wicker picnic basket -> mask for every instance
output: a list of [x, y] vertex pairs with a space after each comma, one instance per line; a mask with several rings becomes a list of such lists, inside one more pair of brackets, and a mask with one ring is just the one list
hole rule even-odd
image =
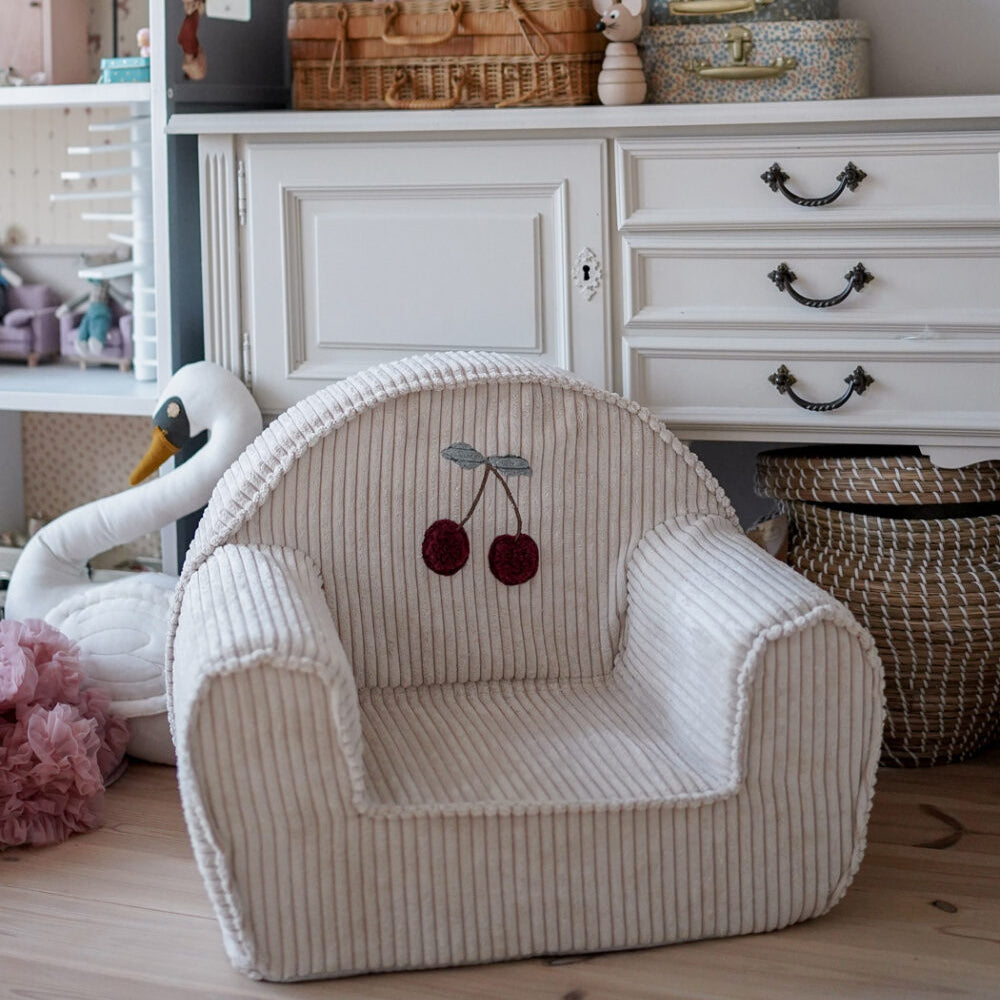
[[290, 5], [288, 25], [293, 73], [293, 106], [297, 109], [442, 109], [456, 107], [563, 106], [593, 103], [606, 41], [594, 28], [595, 17], [590, 0], [391, 0], [387, 2], [295, 2]]
[[919, 766], [962, 761], [995, 739], [1000, 729], [1000, 462], [983, 463], [963, 469], [938, 469], [920, 454], [871, 450], [853, 453], [792, 450], [763, 453], [757, 461], [757, 491], [780, 501], [790, 520], [789, 562], [799, 571], [845, 603], [875, 638], [885, 669], [887, 714], [883, 740], [883, 764]]

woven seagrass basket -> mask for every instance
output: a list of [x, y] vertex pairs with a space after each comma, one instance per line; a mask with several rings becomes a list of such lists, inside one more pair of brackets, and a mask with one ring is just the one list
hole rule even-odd
[[919, 454], [870, 450], [863, 453], [788, 451], [764, 453], [758, 460], [757, 492], [780, 500], [791, 521], [789, 561], [794, 568], [845, 603], [874, 637], [885, 668], [887, 715], [883, 738], [883, 764], [922, 766], [961, 761], [989, 744], [1000, 732], [1000, 461], [961, 469], [937, 469]]

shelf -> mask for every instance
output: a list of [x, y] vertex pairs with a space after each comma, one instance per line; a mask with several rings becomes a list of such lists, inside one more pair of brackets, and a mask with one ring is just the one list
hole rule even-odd
[[142, 265], [132, 260], [128, 260], [90, 267], [86, 267], [78, 271], [78, 275], [81, 279], [108, 280], [129, 276], [135, 273]]
[[0, 88], [0, 108], [24, 108], [118, 106], [136, 103], [148, 103], [151, 95], [150, 83], [121, 83], [117, 84], [88, 84], [6, 87]]
[[72, 362], [40, 363], [35, 369], [16, 362], [0, 363], [0, 411], [7, 410], [149, 416], [154, 412], [158, 391], [156, 382], [138, 382], [131, 373], [123, 373], [116, 368], [92, 366], [83, 371]]

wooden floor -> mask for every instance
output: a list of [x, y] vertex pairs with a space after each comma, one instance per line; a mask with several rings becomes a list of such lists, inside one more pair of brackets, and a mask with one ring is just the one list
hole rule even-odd
[[565, 960], [535, 960], [499, 965], [283, 986], [251, 982], [230, 969], [186, 839], [172, 769], [134, 764], [109, 792], [106, 827], [53, 848], [0, 851], [0, 996], [28, 1000], [140, 1000], [200, 998], [464, 998], [518, 1000], [646, 1000], [650, 998], [733, 998], [737, 1000], [840, 998], [1000, 998], [1000, 748], [961, 765], [914, 771], [883, 771], [879, 778], [866, 859], [845, 900], [826, 917], [772, 934]]

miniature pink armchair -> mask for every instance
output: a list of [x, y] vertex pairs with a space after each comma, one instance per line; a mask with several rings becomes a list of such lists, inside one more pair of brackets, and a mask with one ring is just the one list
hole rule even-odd
[[20, 286], [9, 286], [6, 290], [6, 312], [0, 321], [0, 357], [26, 360], [29, 366], [36, 366], [40, 360], [55, 357], [59, 352], [59, 323], [55, 315], [60, 300], [53, 290], [44, 284], [24, 284]]
[[418, 357], [366, 371], [308, 397], [269, 426], [220, 480], [200, 525], [177, 590], [168, 644], [168, 692], [186, 820], [231, 962], [253, 978], [288, 980], [642, 946], [776, 929], [824, 913], [842, 897], [861, 859], [880, 743], [883, 677], [873, 641], [842, 605], [746, 539], [721, 488], [691, 452], [646, 410], [552, 369], [486, 353]]
[[113, 297], [109, 302], [112, 320], [103, 349], [99, 354], [80, 354], [77, 345], [77, 332], [85, 310], [80, 310], [64, 314], [59, 320], [62, 355], [77, 361], [82, 368], [90, 364], [116, 364], [123, 371], [128, 371], [131, 366], [134, 350], [132, 333], [133, 325], [133, 317]]

